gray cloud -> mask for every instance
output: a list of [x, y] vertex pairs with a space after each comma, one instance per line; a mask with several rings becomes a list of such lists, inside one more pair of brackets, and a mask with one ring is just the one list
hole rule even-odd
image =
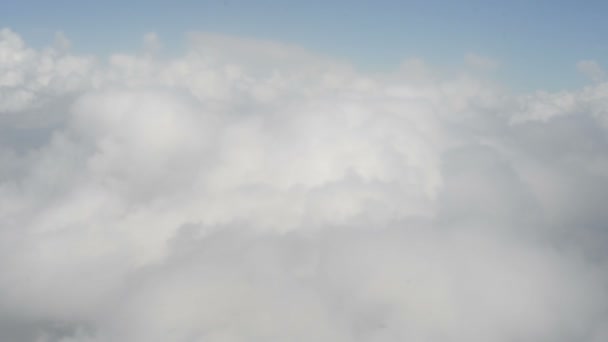
[[155, 35], [146, 36], [141, 54], [112, 56], [105, 61], [70, 54], [67, 43], [55, 48], [31, 49], [14, 32], [4, 29], [0, 35], [0, 283], [0, 336], [3, 340], [44, 342], [233, 341], [604, 341], [608, 336], [607, 218], [603, 205], [608, 199], [607, 84], [598, 83], [577, 91], [516, 96], [470, 74], [446, 79], [422, 61], [409, 62], [393, 73], [365, 74], [348, 65], [294, 46], [211, 34], [192, 34], [190, 48], [181, 56], [165, 60], [149, 48], [162, 46]]

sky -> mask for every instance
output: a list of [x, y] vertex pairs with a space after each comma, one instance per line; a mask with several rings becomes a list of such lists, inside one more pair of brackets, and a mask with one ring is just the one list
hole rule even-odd
[[604, 4], [554, 2], [411, 2], [289, 3], [224, 1], [220, 2], [16, 2], [0, 7], [0, 205], [0, 342], [253, 342], [284, 341], [352, 342], [428, 341], [433, 342], [608, 342], [608, 127], [608, 90], [602, 44]]
[[608, 30], [604, 15], [608, 10], [607, 2], [591, 0], [583, 2], [567, 0], [509, 1], [473, 0], [462, 3], [451, 1], [395, 1], [391, 0], [369, 1], [316, 1], [296, 2], [272, 0], [248, 1], [234, 0], [175, 1], [63, 1], [3, 1], [2, 24], [11, 27], [36, 44], [47, 43], [56, 31], [63, 31], [81, 52], [106, 53], [117, 50], [131, 50], [141, 36], [148, 32], [155, 32], [164, 39], [171, 52], [183, 48], [184, 34], [191, 31], [210, 31], [292, 43], [348, 60], [365, 69], [385, 70], [408, 58], [422, 58], [442, 67], [455, 69], [466, 54], [473, 53], [500, 61], [501, 67], [496, 74], [515, 90], [563, 90], [581, 86], [586, 80], [576, 72], [575, 64], [581, 60], [594, 60], [601, 64], [608, 62], [608, 47], [604, 38]]

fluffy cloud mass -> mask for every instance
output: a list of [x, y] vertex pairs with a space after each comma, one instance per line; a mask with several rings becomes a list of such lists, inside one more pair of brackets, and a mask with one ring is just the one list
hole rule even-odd
[[0, 30], [0, 340], [20, 342], [421, 341], [608, 341], [608, 107], [608, 83], [598, 82], [578, 91], [513, 95], [493, 83], [465, 73], [446, 79], [420, 60], [410, 61], [392, 72], [372, 74], [296, 46], [206, 33], [191, 34], [189, 48], [178, 57], [160, 57], [161, 42], [154, 34], [146, 35], [141, 53], [112, 55], [107, 59], [71, 54], [63, 36], [55, 47], [32, 49], [14, 31]]

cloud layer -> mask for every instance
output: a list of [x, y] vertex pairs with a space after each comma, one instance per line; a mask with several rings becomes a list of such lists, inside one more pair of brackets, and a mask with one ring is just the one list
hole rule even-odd
[[[0, 30], [0, 336], [2, 340], [46, 342], [263, 341], [602, 341], [608, 340], [608, 213], [608, 84], [600, 81], [579, 91], [512, 95], [493, 83], [465, 73], [444, 78], [421, 60], [408, 61], [396, 71], [379, 74], [361, 73], [348, 64], [291, 45], [203, 33], [191, 35], [189, 48], [180, 57], [160, 57], [161, 44], [156, 34], [145, 35], [143, 52], [114, 55], [105, 60], [71, 54], [64, 36], [52, 48], [30, 49], [15, 32]], [[580, 70], [595, 74], [599, 66], [583, 62]], [[476, 65], [491, 63], [472, 53]]]

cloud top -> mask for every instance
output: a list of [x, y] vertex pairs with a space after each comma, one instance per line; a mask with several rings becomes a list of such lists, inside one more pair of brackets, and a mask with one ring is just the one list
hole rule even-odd
[[[155, 34], [146, 35], [141, 53], [112, 55], [106, 60], [72, 54], [63, 35], [54, 48], [32, 49], [15, 33], [5, 28], [0, 36], [0, 338], [12, 341], [58, 342], [221, 341], [602, 341], [608, 338], [607, 214], [602, 205], [608, 201], [607, 85], [601, 81], [577, 91], [516, 96], [470, 73], [447, 78], [420, 59], [407, 61], [394, 73], [366, 74], [341, 61], [285, 44], [205, 33], [192, 34], [190, 48], [181, 56], [166, 59], [155, 52], [163, 46]], [[471, 54], [466, 60], [480, 67], [494, 67], [493, 61]]]

